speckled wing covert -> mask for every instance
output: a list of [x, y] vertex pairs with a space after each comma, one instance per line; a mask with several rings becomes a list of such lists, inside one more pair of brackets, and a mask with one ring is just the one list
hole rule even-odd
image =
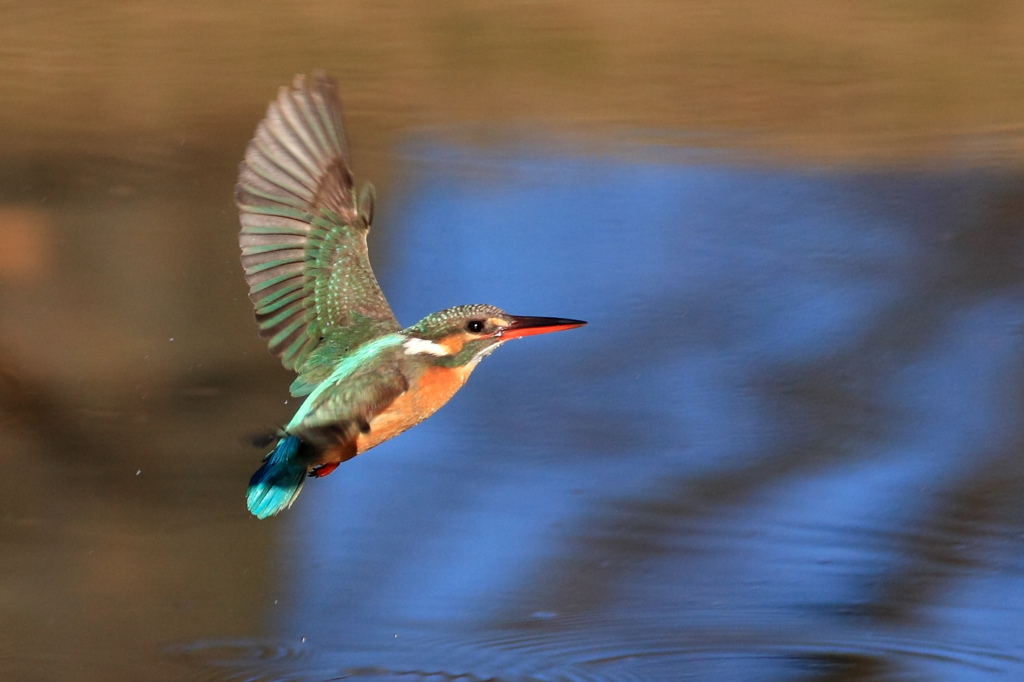
[[303, 440], [324, 446], [335, 443], [351, 443], [353, 448], [351, 455], [355, 455], [355, 439], [360, 432], [369, 433], [369, 422], [409, 388], [409, 382], [400, 364], [391, 360], [391, 353], [386, 351], [372, 353], [363, 358], [354, 358], [347, 360], [353, 368], [342, 381], [332, 384], [331, 390], [317, 391], [307, 400], [288, 426], [288, 431], [299, 435]]
[[302, 373], [291, 390], [297, 395], [307, 393], [330, 373], [328, 368], [307, 360], [318, 346], [328, 346], [334, 358], [379, 335], [400, 329], [370, 267], [366, 239], [374, 211], [372, 188], [368, 186], [356, 200], [334, 80], [322, 73], [314, 73], [310, 81], [299, 74], [290, 88], [282, 87], [248, 146], [234, 195], [240, 212], [241, 257], [261, 336], [267, 339], [271, 353], [280, 357], [284, 366]]

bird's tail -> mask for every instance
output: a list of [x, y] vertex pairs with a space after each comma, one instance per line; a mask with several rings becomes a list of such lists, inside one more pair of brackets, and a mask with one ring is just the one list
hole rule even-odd
[[276, 447], [265, 459], [263, 464], [250, 479], [247, 494], [247, 506], [252, 514], [261, 519], [272, 516], [289, 507], [298, 496], [307, 475], [307, 466], [299, 455], [303, 444], [295, 435], [289, 435], [279, 441]]

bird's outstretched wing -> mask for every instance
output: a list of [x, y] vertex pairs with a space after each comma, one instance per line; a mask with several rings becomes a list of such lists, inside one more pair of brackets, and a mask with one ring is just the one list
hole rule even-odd
[[293, 388], [295, 394], [307, 393], [327, 375], [306, 360], [318, 345], [332, 345], [332, 354], [348, 352], [369, 339], [400, 328], [371, 270], [366, 241], [374, 209], [371, 186], [356, 199], [334, 80], [325, 74], [315, 72], [310, 80], [297, 75], [291, 87], [282, 87], [257, 129], [242, 162], [234, 196], [240, 212], [242, 261], [261, 336], [267, 339], [271, 353], [280, 357], [284, 366], [302, 373]]

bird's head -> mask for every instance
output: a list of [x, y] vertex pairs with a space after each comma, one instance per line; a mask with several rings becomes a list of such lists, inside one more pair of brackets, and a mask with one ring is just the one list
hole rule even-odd
[[482, 304], [452, 307], [432, 314], [404, 331], [409, 338], [404, 345], [406, 354], [421, 356], [434, 364], [452, 367], [472, 367], [482, 358], [506, 341], [527, 336], [565, 330], [585, 325], [584, 321], [558, 318], [517, 316], [511, 315], [494, 306]]

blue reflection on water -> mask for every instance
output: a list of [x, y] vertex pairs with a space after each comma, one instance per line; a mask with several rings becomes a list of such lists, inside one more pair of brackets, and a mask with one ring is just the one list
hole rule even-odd
[[904, 176], [757, 170], [534, 154], [495, 160], [493, 152], [422, 145], [409, 148], [410, 187], [377, 228], [391, 231], [392, 268], [378, 273], [400, 320], [407, 324], [433, 310], [459, 303], [489, 302], [516, 313], [589, 319], [585, 329], [509, 344], [484, 362], [469, 384], [437, 417], [308, 487], [284, 523], [279, 604], [272, 612], [284, 634], [310, 636], [351, 666], [373, 657], [452, 671], [484, 666], [510, 677], [579, 666], [598, 671], [645, 670], [656, 677], [680, 666], [710, 679], [783, 679], [821, 669], [874, 671], [884, 680], [907, 671], [972, 679], [1021, 670], [1022, 563], [1015, 543], [1021, 536], [1019, 447], [1024, 310], [1018, 217], [991, 217], [1004, 189], [998, 179], [980, 174]]

